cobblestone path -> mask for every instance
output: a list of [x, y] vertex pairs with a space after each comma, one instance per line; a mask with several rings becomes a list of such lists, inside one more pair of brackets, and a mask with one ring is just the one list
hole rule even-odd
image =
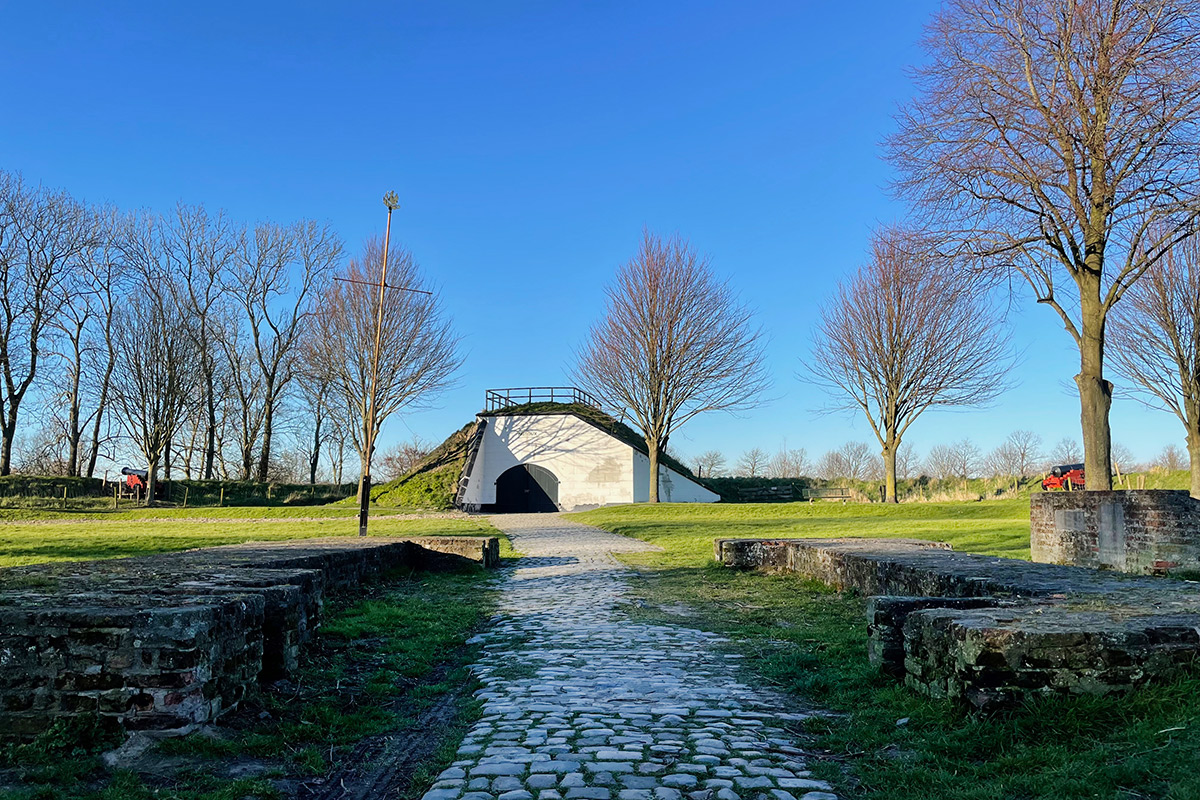
[[782, 712], [780, 699], [738, 681], [733, 668], [734, 656], [719, 652], [717, 635], [673, 625], [650, 625], [631, 621], [622, 610], [628, 572], [610, 553], [652, 549], [650, 545], [545, 514], [492, 517], [492, 523], [512, 537], [515, 548], [526, 555], [504, 584], [499, 619], [481, 638], [485, 651], [475, 669], [483, 684], [484, 717], [466, 735], [453, 766], [443, 772], [424, 800], [698, 800], [837, 800], [827, 784], [810, 778], [801, 751], [778, 725], [804, 716]]

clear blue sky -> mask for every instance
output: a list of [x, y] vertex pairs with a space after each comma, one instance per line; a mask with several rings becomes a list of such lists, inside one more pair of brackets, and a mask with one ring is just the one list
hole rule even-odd
[[[394, 188], [403, 200], [394, 232], [440, 285], [469, 353], [459, 384], [431, 409], [390, 422], [386, 441], [418, 434], [436, 441], [471, 418], [487, 387], [560, 384], [587, 326], [602, 310], [601, 286], [636, 247], [642, 228], [685, 235], [733, 280], [771, 334], [770, 366], [776, 378], [775, 402], [741, 417], [715, 415], [692, 422], [674, 442], [685, 455], [716, 447], [732, 458], [748, 447], [805, 447], [813, 457], [850, 439], [871, 440], [866, 424], [851, 417], [815, 414], [825, 400], [798, 380], [819, 302], [864, 255], [870, 227], [905, 213], [886, 193], [890, 170], [879, 154], [896, 104], [912, 93], [905, 69], [921, 57], [915, 43], [936, 2], [738, 2], [62, 3], [7, 4], [0, 27], [0, 166], [96, 201], [166, 210], [179, 200], [219, 207], [244, 220], [310, 217], [333, 222], [353, 248], [384, 225], [383, 193]], [[1014, 428], [1033, 428], [1049, 442], [1078, 433], [1074, 346], [1050, 311], [1021, 300], [1012, 314], [1023, 359], [1013, 375], [1015, 386], [988, 410], [927, 415], [908, 436], [922, 455], [931, 445], [968, 436], [987, 450]], [[1175, 418], [1119, 399], [1114, 408], [1115, 437], [1144, 458], [1184, 438]]]

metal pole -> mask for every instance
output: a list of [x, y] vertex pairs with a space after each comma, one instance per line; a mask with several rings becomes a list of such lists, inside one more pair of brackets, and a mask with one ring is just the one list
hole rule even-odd
[[379, 288], [370, 385], [367, 401], [367, 416], [364, 434], [365, 454], [361, 481], [359, 519], [359, 536], [367, 536], [371, 482], [370, 477], [370, 466], [373, 454], [375, 427], [375, 397], [377, 386], [383, 316], [383, 307], [386, 285], [390, 236], [390, 225], [393, 210], [398, 207], [398, 197], [395, 192], [388, 192], [384, 197], [384, 202], [388, 209], [383, 248], [383, 258]]

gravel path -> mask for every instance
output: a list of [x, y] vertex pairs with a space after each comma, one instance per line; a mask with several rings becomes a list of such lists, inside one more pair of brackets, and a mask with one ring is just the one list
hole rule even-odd
[[720, 653], [718, 636], [682, 626], [633, 623], [624, 612], [628, 571], [610, 554], [654, 549], [651, 545], [544, 514], [495, 516], [489, 521], [511, 537], [515, 548], [526, 555], [505, 582], [498, 621], [480, 638], [485, 652], [474, 669], [486, 687], [478, 693], [485, 704], [482, 719], [468, 732], [452, 765], [422, 800], [707, 800], [838, 800], [827, 784], [809, 777], [802, 750], [778, 725], [803, 719], [804, 714], [786, 713], [783, 698], [740, 682], [734, 668], [736, 656]]

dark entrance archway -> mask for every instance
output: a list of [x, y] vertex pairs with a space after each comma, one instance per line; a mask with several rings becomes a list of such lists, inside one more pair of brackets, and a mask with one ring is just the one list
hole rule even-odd
[[553, 512], [557, 510], [559, 481], [555, 475], [546, 468], [531, 464], [523, 464], [509, 469], [500, 475], [496, 481], [496, 496], [495, 511], [505, 513]]

